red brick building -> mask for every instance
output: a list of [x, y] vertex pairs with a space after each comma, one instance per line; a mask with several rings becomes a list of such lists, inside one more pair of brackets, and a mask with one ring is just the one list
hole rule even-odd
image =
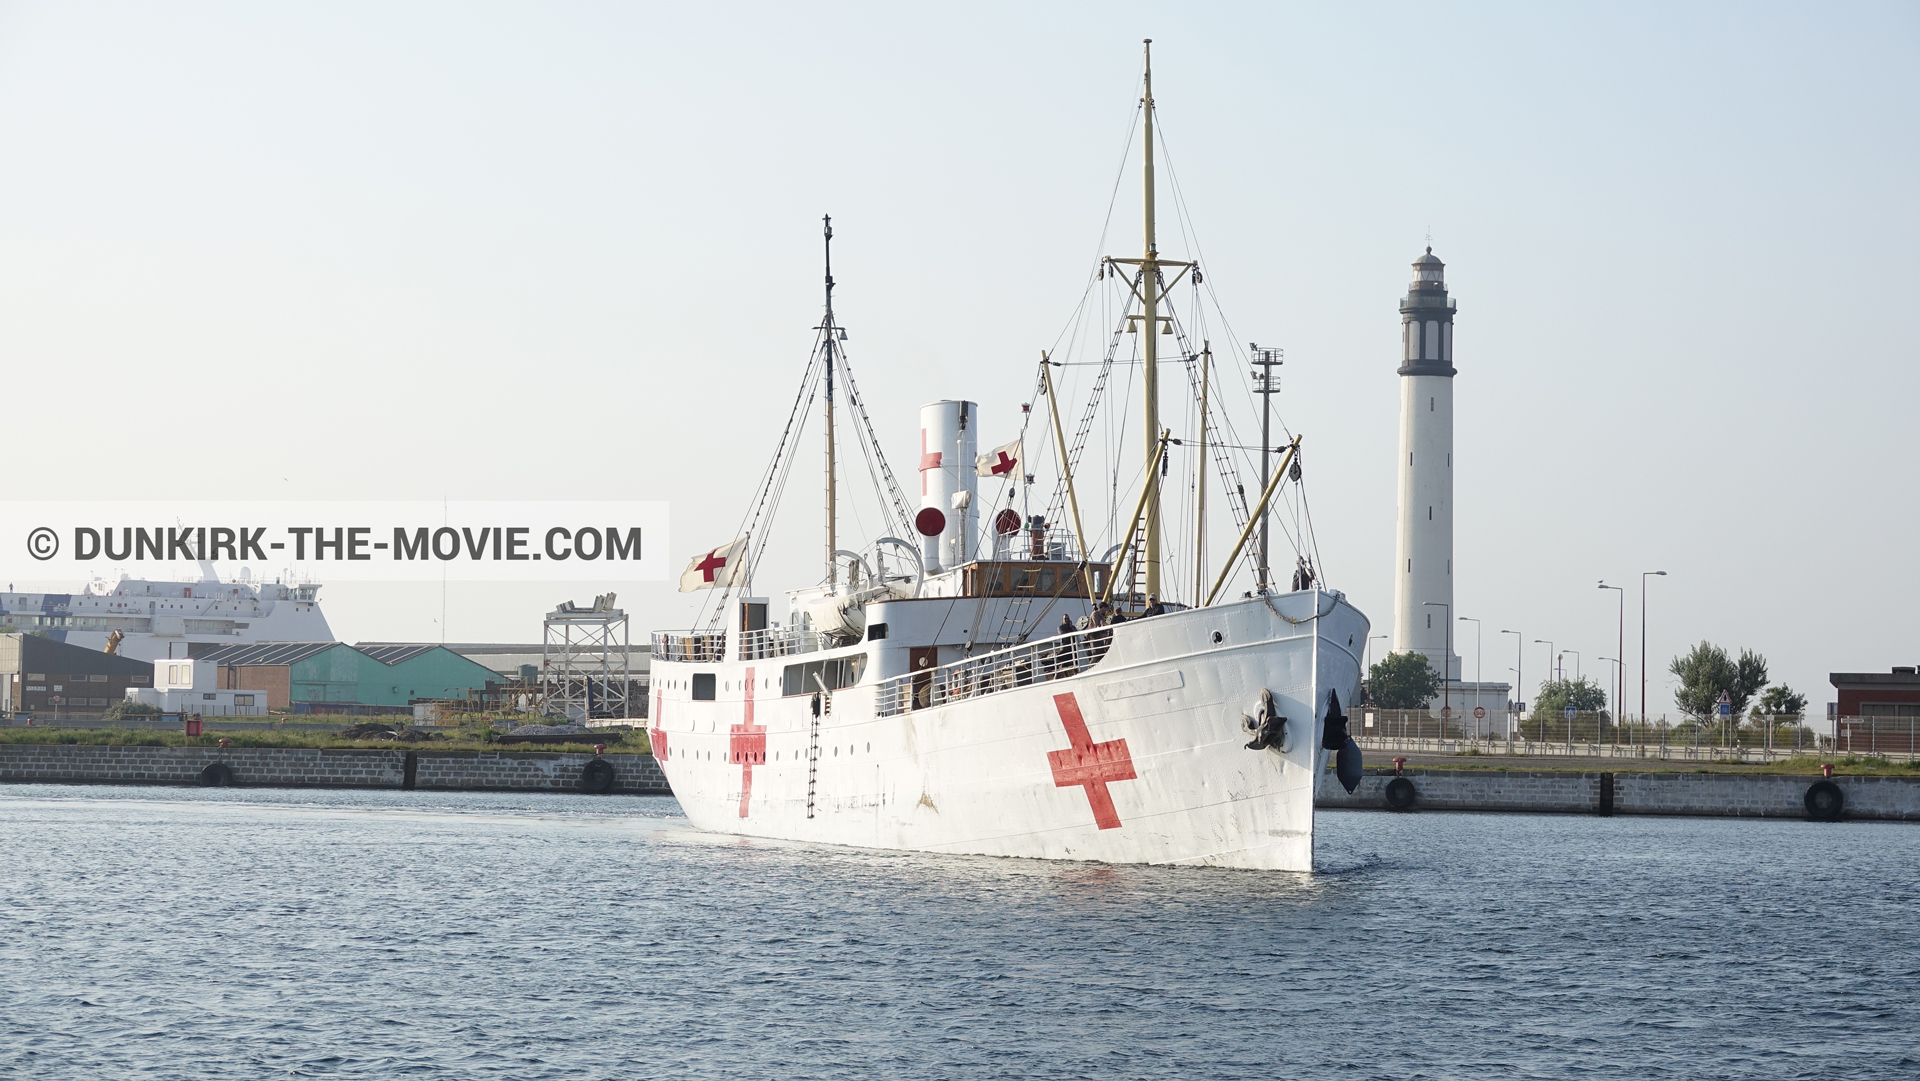
[[1895, 718], [1920, 717], [1920, 670], [1913, 666], [1892, 667], [1889, 673], [1832, 673], [1829, 680], [1839, 696], [1836, 709], [1839, 717], [1880, 717]]
[[1834, 720], [1839, 749], [1853, 753], [1912, 754], [1920, 751], [1920, 667], [1901, 666], [1884, 673], [1830, 673], [1830, 682], [1837, 692]]

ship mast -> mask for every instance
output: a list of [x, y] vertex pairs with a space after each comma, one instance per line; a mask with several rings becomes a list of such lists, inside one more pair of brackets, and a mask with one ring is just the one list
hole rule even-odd
[[825, 478], [825, 511], [827, 583], [829, 593], [837, 592], [837, 573], [835, 555], [837, 549], [836, 522], [836, 487], [834, 385], [835, 355], [837, 347], [837, 333], [832, 306], [834, 282], [831, 272], [831, 217], [823, 216], [825, 268], [825, 315], [821, 326], [824, 356], [826, 469]]
[[1154, 112], [1151, 79], [1151, 38], [1143, 41], [1145, 53], [1143, 116], [1144, 167], [1143, 172], [1144, 241], [1141, 265], [1142, 332], [1145, 336], [1143, 358], [1144, 413], [1143, 426], [1146, 464], [1144, 512], [1145, 518], [1143, 561], [1146, 573], [1145, 592], [1156, 595], [1160, 593], [1161, 550], [1160, 475], [1157, 467], [1161, 437], [1157, 359], [1159, 281], [1160, 276], [1155, 227]]

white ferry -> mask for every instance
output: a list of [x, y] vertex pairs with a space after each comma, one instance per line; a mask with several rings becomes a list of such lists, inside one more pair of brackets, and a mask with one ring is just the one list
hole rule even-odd
[[[1361, 765], [1341, 707], [1356, 700], [1369, 621], [1339, 594], [1316, 585], [1309, 530], [1289, 532], [1300, 546], [1292, 591], [1270, 588], [1263, 525], [1284, 501], [1300, 512], [1299, 438], [1256, 448], [1261, 471], [1241, 483], [1245, 447], [1217, 398], [1213, 356], [1171, 296], [1182, 280], [1198, 285], [1199, 266], [1161, 257], [1155, 240], [1151, 65], [1143, 94], [1145, 244], [1140, 258], [1103, 258], [1088, 288], [1110, 290], [1114, 319], [1073, 438], [1055, 382], [1063, 362], [1043, 357], [1036, 379], [1046, 429], [980, 455], [976, 404], [942, 400], [921, 409], [919, 506], [901, 492], [868, 424], [833, 311], [829, 220], [825, 312], [787, 431], [751, 504], [746, 535], [692, 560], [681, 588], [710, 590], [710, 619], [691, 632], [654, 635], [651, 733], [657, 757], [692, 824], [709, 831], [883, 848], [1084, 860], [1312, 870], [1315, 791], [1333, 755], [1350, 791]], [[801, 432], [817, 400], [826, 433], [824, 577], [784, 594], [784, 604], [754, 592], [753, 578]], [[835, 410], [844, 410], [891, 533], [841, 549]], [[1115, 371], [1139, 376], [1142, 457], [1088, 458], [1095, 417]], [[1237, 535], [1223, 563], [1208, 567], [1205, 536], [1210, 481]], [[1030, 498], [1029, 452], [1050, 453], [1057, 478], [1046, 514], [1012, 511]], [[1168, 368], [1185, 375], [1194, 399], [1169, 413], [1193, 427], [1179, 436], [1162, 425], [1159, 377]], [[1108, 494], [1107, 534], [1089, 534], [1075, 475]], [[1170, 514], [1162, 504], [1192, 491], [1197, 504]], [[1183, 460], [1178, 486], [1166, 480], [1176, 450]], [[1179, 347], [1178, 357], [1160, 357], [1162, 336]]]
[[190, 656], [194, 648], [260, 642], [331, 642], [334, 636], [318, 603], [319, 584], [256, 580], [245, 567], [233, 580], [221, 581], [212, 563], [202, 561], [199, 581], [162, 581], [128, 578], [91, 580], [72, 593], [0, 593], [0, 624], [21, 631], [44, 631], [54, 639], [139, 660]]

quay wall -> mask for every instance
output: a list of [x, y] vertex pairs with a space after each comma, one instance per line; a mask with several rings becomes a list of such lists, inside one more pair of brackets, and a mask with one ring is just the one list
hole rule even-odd
[[[1807, 818], [1806, 790], [1823, 777], [1816, 775], [1663, 772], [1623, 773], [1552, 771], [1406, 769], [1402, 775], [1413, 783], [1416, 794], [1411, 810]], [[1920, 778], [1837, 775], [1831, 779], [1844, 793], [1846, 818], [1920, 821]], [[1386, 771], [1367, 774], [1351, 796], [1327, 776], [1316, 805], [1323, 808], [1388, 810], [1384, 791], [1396, 774]], [[1603, 790], [1610, 780], [1612, 788], [1611, 808], [1603, 812]]]
[[[147, 747], [57, 744], [0, 744], [0, 783], [91, 783], [95, 784], [198, 785], [202, 771], [214, 761], [226, 763], [236, 786], [273, 787], [403, 788], [485, 791], [579, 791], [582, 768], [595, 757], [589, 754], [511, 751], [449, 751], [380, 749]], [[618, 754], [603, 757], [615, 770], [613, 794], [671, 794], [664, 776], [652, 755]], [[408, 759], [413, 759], [412, 784], [408, 784]]]

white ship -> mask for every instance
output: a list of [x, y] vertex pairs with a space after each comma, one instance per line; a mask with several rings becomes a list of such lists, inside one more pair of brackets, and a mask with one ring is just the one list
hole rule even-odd
[[71, 593], [0, 593], [0, 624], [21, 631], [42, 631], [56, 640], [141, 660], [183, 657], [212, 646], [260, 642], [331, 642], [334, 636], [318, 604], [319, 584], [256, 581], [245, 568], [233, 580], [221, 581], [212, 563], [201, 561], [201, 578], [193, 581], [159, 581], [124, 577], [111, 581], [97, 577]]
[[[709, 831], [892, 849], [1121, 862], [1312, 870], [1315, 790], [1336, 755], [1341, 783], [1357, 782], [1360, 762], [1340, 705], [1356, 701], [1369, 622], [1339, 593], [1315, 585], [1307, 529], [1289, 533], [1302, 547], [1291, 592], [1268, 589], [1263, 530], [1271, 509], [1298, 500], [1300, 439], [1255, 449], [1263, 471], [1271, 449], [1284, 449], [1267, 483], [1240, 484], [1232, 424], [1209, 393], [1216, 368], [1171, 295], [1183, 278], [1198, 285], [1199, 267], [1159, 256], [1154, 234], [1151, 66], [1143, 94], [1145, 243], [1141, 258], [1104, 258], [1088, 289], [1118, 287], [1117, 316], [1076, 433], [1069, 439], [1055, 373], [1062, 363], [1043, 358], [1036, 381], [1044, 430], [978, 455], [979, 410], [969, 401], [942, 401], [922, 408], [919, 508], [900, 492], [868, 424], [833, 312], [829, 221], [826, 311], [791, 420], [752, 504], [745, 537], [695, 558], [681, 588], [711, 588], [711, 619], [692, 633], [653, 636], [651, 733], [656, 755], [691, 823]], [[817, 400], [826, 430], [826, 556], [823, 580], [785, 593], [784, 605], [754, 594], [752, 580], [802, 431]], [[835, 439], [836, 407], [845, 414], [891, 531], [857, 552], [839, 547], [843, 491]], [[1104, 390], [1115, 371], [1137, 372], [1144, 387], [1138, 418], [1144, 456], [1116, 455], [1117, 470], [1085, 454]], [[1015, 513], [1012, 502], [1029, 500], [1028, 457], [1050, 451], [1058, 477], [1047, 514]], [[1204, 557], [1209, 479], [1237, 537], [1223, 562], [1210, 571]], [[1194, 427], [1181, 438], [1161, 425], [1160, 374], [1177, 366], [1196, 394], [1173, 413]], [[1105, 535], [1088, 535], [1076, 472], [1114, 503]], [[1178, 359], [1159, 356], [1161, 336], [1179, 344]], [[1196, 502], [1169, 513], [1166, 503], [1191, 491]], [[1176, 450], [1182, 461], [1179, 486], [1166, 481]], [[1126, 615], [1116, 626], [1103, 623], [1109, 606]]]

